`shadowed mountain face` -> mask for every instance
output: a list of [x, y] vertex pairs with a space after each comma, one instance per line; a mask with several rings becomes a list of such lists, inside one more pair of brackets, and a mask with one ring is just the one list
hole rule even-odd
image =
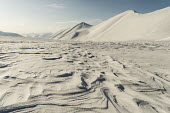
[[67, 34], [62, 35], [61, 34], [59, 38], [56, 39], [64, 40], [73, 39], [71, 40], [90, 41], [102, 41], [106, 42], [115, 41], [120, 41], [139, 40], [148, 40], [153, 41], [158, 40], [169, 39], [170, 35], [169, 28], [170, 30], [170, 7], [168, 7], [157, 11], [145, 14], [141, 14], [135, 11], [131, 10], [129, 10], [113, 17], [97, 25], [87, 29], [84, 31], [74, 33], [74, 35]]
[[62, 30], [56, 33], [51, 37], [52, 39], [61, 40], [65, 40], [76, 39], [74, 38], [79, 37], [85, 34], [86, 34], [85, 31], [93, 26], [91, 25], [90, 25], [84, 22], [78, 24], [72, 28]]
[[23, 36], [16, 33], [4, 32], [0, 31], [0, 36], [4, 36], [17, 37], [23, 37]]

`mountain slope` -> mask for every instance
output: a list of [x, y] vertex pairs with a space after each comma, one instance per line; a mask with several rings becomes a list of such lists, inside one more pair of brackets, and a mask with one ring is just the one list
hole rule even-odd
[[23, 37], [23, 36], [16, 33], [4, 32], [0, 31], [0, 36], [4, 36], [17, 37]]
[[96, 26], [89, 30], [89, 33], [84, 40], [83, 38], [82, 40], [105, 41], [118, 41], [137, 40], [160, 40], [160, 39], [169, 37], [170, 35], [169, 28], [170, 30], [170, 8], [166, 8], [161, 10], [146, 14], [140, 14], [135, 12], [131, 10], [127, 11], [112, 18]]
[[85, 40], [102, 41], [118, 41], [137, 40], [157, 40], [168, 37], [170, 36], [170, 31], [169, 33], [170, 25], [170, 8], [166, 8], [161, 10], [146, 14], [140, 14], [130, 10], [125, 12], [106, 21], [96, 26], [89, 30], [89, 34], [86, 36]]
[[[97, 25], [85, 30], [85, 32], [83, 32], [83, 36], [81, 35], [79, 36], [78, 34], [74, 39], [74, 40], [87, 41], [120, 41], [139, 40], [148, 40], [152, 41], [164, 39], [170, 37], [170, 12], [170, 7], [168, 7], [163, 9], [149, 13], [145, 14], [140, 14], [135, 11], [131, 10], [129, 10], [113, 17]], [[63, 40], [73, 39], [71, 35], [65, 34], [64, 37], [59, 37]]]
[[72, 28], [62, 30], [54, 34], [51, 38], [52, 39], [54, 39], [59, 40], [57, 39], [62, 40], [68, 40], [73, 39], [77, 37], [79, 37], [84, 34], [83, 32], [87, 30], [87, 29], [91, 27], [92, 26], [86, 23], [83, 22], [78, 24]]

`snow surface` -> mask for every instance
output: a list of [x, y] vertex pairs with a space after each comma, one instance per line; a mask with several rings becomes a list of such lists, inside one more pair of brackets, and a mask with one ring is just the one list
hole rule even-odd
[[79, 112], [84, 113], [157, 113], [170, 113], [170, 56], [170, 42], [159, 41], [157, 42], [114, 42], [105, 43], [93, 42], [78, 42], [58, 41], [46, 39], [18, 38], [4, 38], [0, 37], [0, 113], [75, 113]]

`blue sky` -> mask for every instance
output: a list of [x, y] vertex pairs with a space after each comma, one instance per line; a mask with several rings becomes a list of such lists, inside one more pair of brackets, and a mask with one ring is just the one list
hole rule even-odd
[[170, 6], [170, 0], [0, 0], [0, 31], [4, 31], [22, 33], [26, 33], [33, 32], [37, 33], [48, 32], [54, 32], [60, 29], [66, 28], [74, 25], [80, 22], [84, 21], [86, 22], [94, 25], [99, 23], [106, 19], [107, 19], [114, 16], [115, 15], [127, 10], [135, 10], [141, 13], [146, 13], [150, 12]]

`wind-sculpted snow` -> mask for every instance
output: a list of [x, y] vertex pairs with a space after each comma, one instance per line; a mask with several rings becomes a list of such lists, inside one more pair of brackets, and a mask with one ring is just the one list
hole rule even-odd
[[[84, 43], [78, 42], [60, 42], [48, 40], [32, 40], [15, 41], [1, 40], [0, 44], [0, 113], [76, 113], [146, 113], [170, 113], [170, 74], [168, 64], [170, 52], [170, 43], [160, 42], [133, 42], [111, 43], [96, 43], [88, 42]], [[159, 60], [157, 53], [161, 54], [162, 61], [157, 61], [157, 65], [153, 64], [155, 59]], [[143, 51], [145, 51], [145, 55], [142, 55]], [[150, 62], [146, 60], [150, 58]], [[158, 62], [163, 62], [163, 65]], [[149, 57], [153, 55], [153, 58]]]

